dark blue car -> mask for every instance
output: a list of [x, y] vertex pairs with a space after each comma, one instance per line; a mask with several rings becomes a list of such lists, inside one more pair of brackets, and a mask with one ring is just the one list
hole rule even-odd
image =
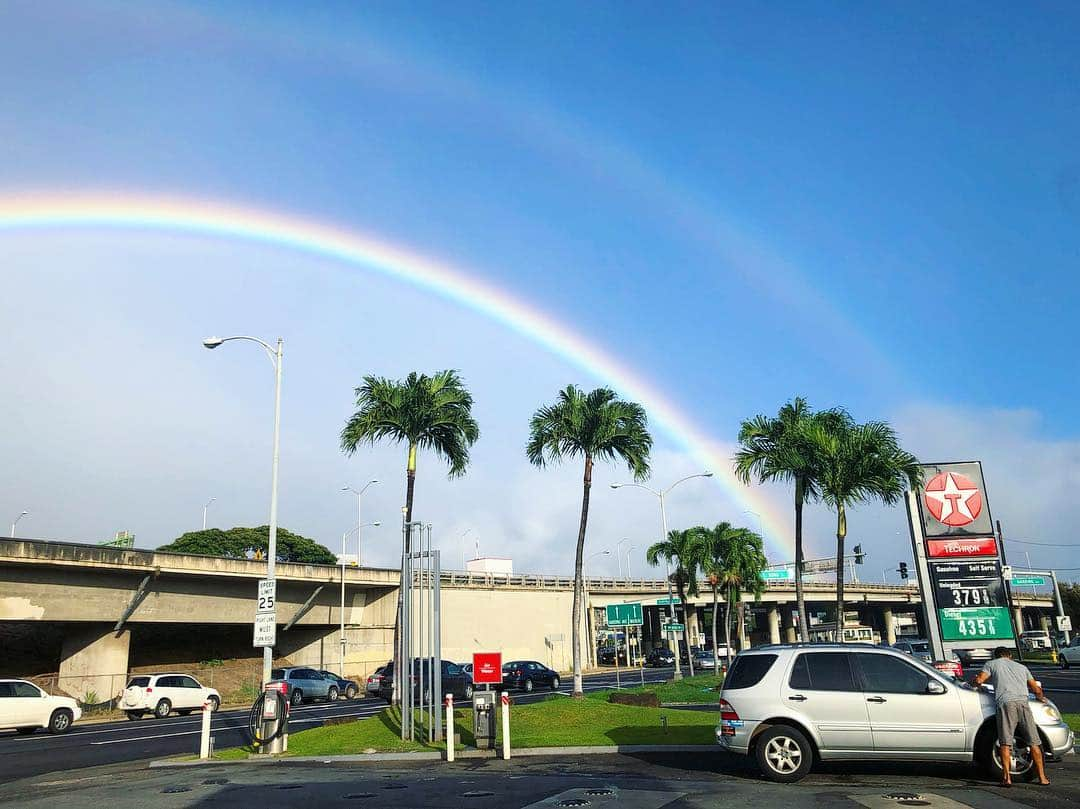
[[355, 698], [359, 692], [360, 688], [356, 682], [343, 678], [332, 672], [324, 670], [319, 672], [328, 680], [337, 684], [339, 690], [339, 694], [344, 695], [345, 698], [350, 700]]
[[531, 692], [536, 688], [545, 687], [556, 691], [561, 683], [557, 672], [536, 661], [512, 661], [503, 665], [503, 687], [510, 689], [517, 689], [527, 692]]

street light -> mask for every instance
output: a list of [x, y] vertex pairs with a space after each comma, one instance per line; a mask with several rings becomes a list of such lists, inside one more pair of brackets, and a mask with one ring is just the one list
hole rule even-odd
[[623, 576], [621, 545], [626, 542], [630, 542], [629, 538], [623, 538], [617, 542], [616, 547], [617, 564], [620, 578]]
[[[269, 531], [267, 559], [267, 579], [276, 590], [275, 568], [276, 558], [278, 479], [280, 432], [280, 416], [283, 346], [283, 339], [279, 337], [276, 343], [276, 349], [261, 339], [249, 336], [235, 336], [224, 338], [214, 336], [204, 339], [203, 344], [207, 349], [214, 349], [229, 341], [240, 340], [257, 343], [265, 350], [275, 370], [275, 395], [271, 493]], [[272, 667], [273, 647], [263, 646], [263, 674], [262, 681], [264, 685], [270, 681]], [[274, 621], [276, 625], [276, 605]]]
[[467, 571], [465, 545], [465, 537], [471, 532], [472, 528], [466, 528], [461, 534], [459, 538], [461, 543], [462, 571]]
[[23, 510], [13, 522], [11, 526], [11, 532], [10, 534], [11, 538], [14, 538], [16, 534], [16, 527], [18, 523], [23, 517], [28, 515], [30, 513], [26, 510]]
[[625, 553], [626, 557], [626, 579], [629, 580], [631, 579], [630, 566], [630, 552], [638, 548], [636, 545], [632, 545], [627, 548]]
[[204, 506], [203, 509], [202, 530], [205, 531], [207, 526], [207, 512], [208, 508], [212, 503], [216, 501], [216, 497], [211, 497]]
[[357, 497], [357, 524], [356, 528], [358, 541], [357, 567], [361, 566], [361, 530], [362, 526], [361, 521], [361, 497], [365, 490], [372, 485], [380, 483], [377, 479], [372, 479], [359, 490], [354, 489], [348, 485], [343, 486], [341, 491], [354, 493]]
[[[642, 489], [657, 497], [660, 505], [662, 532], [661, 541], [666, 541], [668, 533], [665, 504], [665, 496], [682, 483], [693, 478], [710, 478], [714, 475], [710, 470], [681, 478], [665, 489], [656, 489], [637, 483], [611, 484], [611, 488], [633, 487]], [[670, 567], [669, 560], [665, 560], [666, 575], [668, 588], [669, 621], [673, 623], [675, 618]], [[680, 660], [676, 642], [674, 651], [675, 663], [675, 669], [674, 680], [682, 679]], [[683, 639], [687, 649], [688, 661], [693, 672], [686, 632], [684, 625], [683, 634]], [[688, 616], [688, 605], [684, 605], [684, 614]]]
[[342, 538], [341, 566], [340, 621], [340, 635], [339, 676], [344, 677], [346, 640], [345, 633], [345, 578], [346, 556], [346, 542], [348, 535], [355, 531], [358, 535], [358, 544], [357, 567], [359, 568], [360, 549], [359, 540], [360, 528], [370, 526], [377, 527], [381, 525], [380, 521], [376, 521], [363, 526], [359, 525], [344, 532]]

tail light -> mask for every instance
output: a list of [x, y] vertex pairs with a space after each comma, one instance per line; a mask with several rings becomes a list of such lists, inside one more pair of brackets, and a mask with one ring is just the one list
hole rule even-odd
[[725, 699], [721, 698], [719, 702], [720, 717], [722, 721], [739, 721], [739, 716], [732, 705]]
[[153, 689], [149, 686], [145, 688], [145, 693], [152, 693]]

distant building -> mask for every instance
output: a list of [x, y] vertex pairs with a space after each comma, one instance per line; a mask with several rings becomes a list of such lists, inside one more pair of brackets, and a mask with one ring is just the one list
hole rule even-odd
[[466, 571], [470, 573], [508, 575], [513, 575], [513, 564], [512, 559], [507, 558], [487, 557], [482, 557], [466, 561]]

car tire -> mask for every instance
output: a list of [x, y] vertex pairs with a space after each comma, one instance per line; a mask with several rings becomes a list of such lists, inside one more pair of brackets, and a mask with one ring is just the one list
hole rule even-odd
[[53, 712], [49, 719], [48, 730], [50, 734], [61, 734], [69, 731], [74, 721], [73, 713], [69, 710], [65, 709], [58, 709]]
[[303, 693], [301, 689], [295, 688], [291, 693], [289, 697], [290, 702], [293, 707], [299, 707], [303, 702]]
[[553, 677], [551, 684], [551, 690], [556, 691], [560, 688], [560, 680], [558, 676], [555, 677]]
[[348, 700], [352, 700], [356, 698], [358, 691], [357, 687], [353, 685], [346, 686], [345, 697]]
[[169, 700], [165, 699], [161, 699], [156, 705], [154, 709], [154, 716], [159, 719], [163, 719], [169, 716], [172, 710], [172, 706]]
[[471, 701], [474, 693], [474, 688], [472, 684], [466, 684], [464, 691], [464, 699], [470, 701]]
[[534, 684], [531, 679], [527, 679], [523, 682], [522, 689], [527, 693], [531, 693], [534, 689]]
[[339, 690], [336, 686], [332, 686], [328, 689], [326, 698], [328, 702], [336, 702], [339, 697]]
[[771, 781], [779, 783], [794, 783], [805, 777], [812, 767], [814, 754], [810, 742], [802, 732], [794, 727], [786, 725], [778, 725], [770, 728], [762, 733], [755, 742], [755, 755], [759, 769], [764, 777]]
[[[982, 761], [988, 777], [999, 783], [1003, 776], [1000, 755], [995, 732], [988, 732], [983, 734], [982, 743], [982, 749], [979, 756]], [[1031, 780], [1035, 775], [1035, 769], [1029, 748], [1018, 748], [1024, 752], [1018, 756], [1016, 748], [1014, 745], [1010, 769], [1013, 780]], [[1018, 762], [1022, 765], [1016, 766]]]
[[125, 711], [128, 720], [133, 721], [137, 721], [141, 719], [143, 715], [143, 711]]
[[206, 701], [209, 704], [211, 713], [216, 713], [220, 708], [220, 699], [215, 696], [209, 696]]
[[35, 733], [38, 728], [35, 726], [30, 727], [22, 727], [16, 728], [17, 733], [21, 735], [29, 735]]
[[1066, 670], [1070, 669], [1070, 662], [1066, 656], [1062, 655], [1061, 657], [1060, 664], [1061, 669]]

